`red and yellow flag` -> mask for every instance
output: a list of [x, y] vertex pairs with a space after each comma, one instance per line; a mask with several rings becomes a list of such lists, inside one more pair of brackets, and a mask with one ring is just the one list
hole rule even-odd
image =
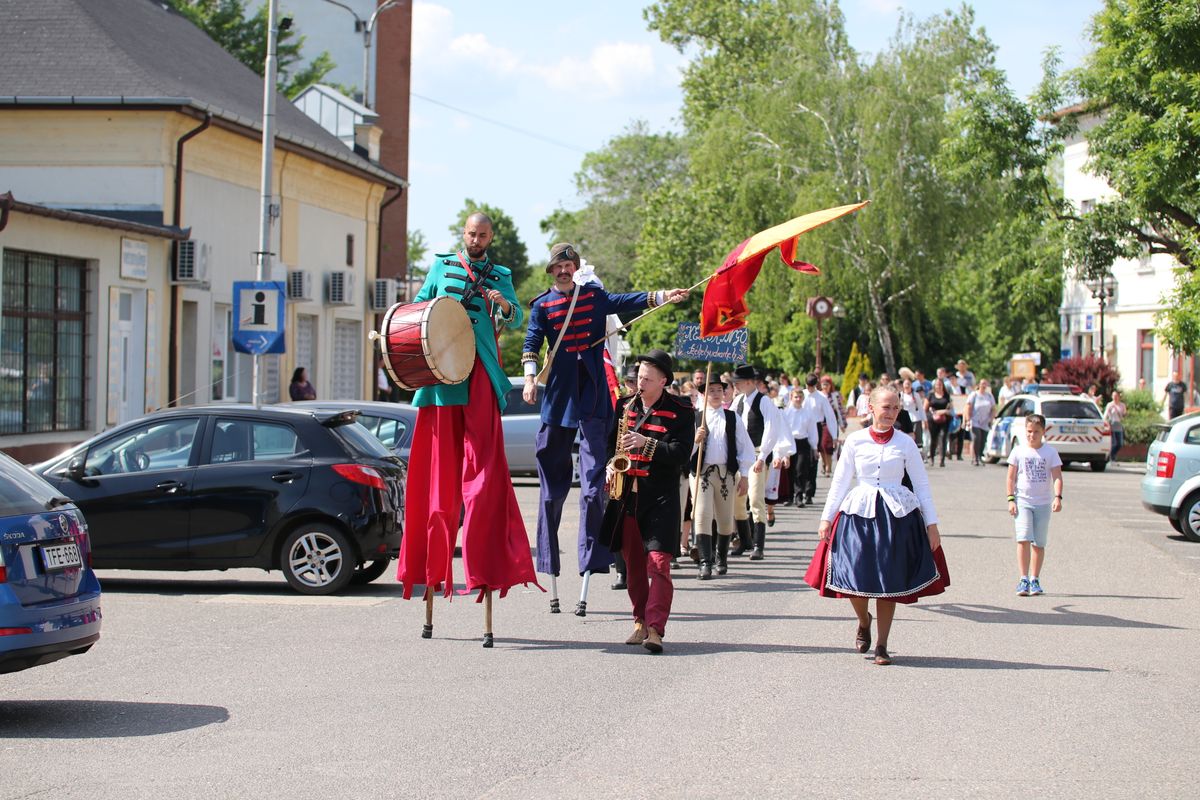
[[742, 242], [731, 251], [706, 288], [701, 313], [701, 336], [710, 336], [731, 332], [745, 326], [749, 310], [744, 297], [758, 275], [767, 255], [778, 246], [781, 259], [788, 267], [810, 274], [819, 274], [819, 269], [813, 265], [796, 259], [797, 240], [799, 236], [815, 228], [860, 209], [870, 202], [863, 202], [826, 209], [801, 216], [756, 234]]

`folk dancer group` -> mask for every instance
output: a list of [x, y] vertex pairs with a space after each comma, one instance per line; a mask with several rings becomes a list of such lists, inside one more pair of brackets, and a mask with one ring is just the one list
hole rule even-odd
[[[586, 581], [575, 613], [586, 615], [587, 577], [617, 564], [632, 603], [634, 630], [626, 642], [659, 654], [673, 599], [671, 564], [679, 549], [681, 479], [704, 443], [694, 514], [701, 580], [728, 571], [728, 557], [753, 547], [751, 559], [763, 559], [768, 518], [766, 506], [767, 469], [792, 470], [794, 498], [811, 503], [815, 489], [815, 453], [824, 428], [837, 429], [813, 375], [793, 411], [782, 412], [757, 389], [758, 371], [745, 364], [732, 373], [739, 397], [726, 409], [724, 382], [718, 378], [698, 388], [708, 400], [700, 417], [691, 401], [666, 391], [675, 374], [672, 356], [657, 348], [637, 357], [636, 391], [612, 403], [601, 347], [607, 315], [686, 300], [686, 289], [614, 294], [592, 277], [579, 276], [581, 257], [571, 244], [553, 246], [548, 267], [554, 285], [533, 301], [523, 355], [525, 401], [536, 402], [539, 351], [548, 346], [541, 425], [536, 443], [541, 492], [538, 520], [537, 571], [556, 579], [560, 572], [558, 530], [571, 476], [571, 452], [578, 435], [581, 491], [577, 568]], [[509, 385], [497, 355], [500, 328], [518, 329], [524, 320], [508, 268], [491, 262], [487, 250], [494, 234], [491, 219], [478, 212], [467, 218], [461, 251], [436, 256], [415, 302], [443, 296], [473, 298], [466, 305], [475, 338], [476, 361], [467, 382], [419, 388], [412, 404], [418, 408], [408, 474], [406, 524], [397, 573], [407, 599], [421, 585], [427, 604], [423, 638], [431, 637], [433, 594], [453, 592], [452, 561], [462, 509], [465, 590], [489, 602], [483, 646], [492, 647], [491, 597], [519, 584], [538, 586], [525, 529], [508, 473], [500, 418]], [[806, 579], [824, 596], [849, 597], [858, 618], [856, 648], [865, 653], [871, 642], [868, 598], [877, 598], [877, 664], [891, 663], [886, 648], [895, 604], [942, 591], [949, 583], [923, 463], [910, 438], [891, 436], [901, 401], [886, 387], [871, 394], [872, 426], [848, 438], [822, 516], [819, 546]], [[900, 484], [906, 472], [916, 493]], [[729, 553], [735, 533], [739, 549]]]

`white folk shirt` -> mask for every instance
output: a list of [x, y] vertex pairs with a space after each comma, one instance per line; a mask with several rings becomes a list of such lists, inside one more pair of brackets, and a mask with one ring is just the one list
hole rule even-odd
[[[763, 416], [764, 430], [759, 450], [764, 461], [768, 453], [773, 454], [775, 463], [784, 457], [795, 453], [795, 445], [785, 425], [781, 412], [765, 394], [757, 407]], [[733, 401], [735, 412], [740, 408], [739, 418], [748, 431], [748, 419], [754, 404], [754, 400], [760, 393], [756, 390]]]
[[[921, 453], [913, 439], [897, 430], [887, 444], [877, 445], [870, 436], [870, 429], [862, 429], [848, 436], [843, 446], [842, 455], [836, 466], [821, 518], [831, 522], [838, 511], [866, 518], [874, 518], [877, 498], [881, 496], [894, 516], [905, 516], [920, 507], [926, 525], [937, 524], [937, 517]], [[911, 491], [901, 483], [906, 469], [916, 491]], [[858, 483], [851, 488], [851, 484], [856, 477]]]
[[831, 436], [838, 430], [837, 418], [829, 399], [822, 393], [816, 390], [807, 390], [803, 406], [813, 419], [813, 438], [809, 439], [815, 448], [818, 444], [819, 437], [816, 427], [817, 423], [824, 423]]
[[[704, 452], [704, 462], [706, 466], [713, 465], [724, 466], [728, 461], [726, 449], [726, 418], [724, 408], [709, 408], [705, 415], [705, 426], [708, 431]], [[735, 416], [737, 430], [735, 435], [737, 452], [736, 457], [739, 474], [747, 478], [756, 459], [754, 446], [745, 427]]]
[[805, 407], [806, 403], [799, 408], [790, 403], [781, 412], [786, 426], [794, 440], [807, 439], [811, 447], [817, 445], [816, 421]]

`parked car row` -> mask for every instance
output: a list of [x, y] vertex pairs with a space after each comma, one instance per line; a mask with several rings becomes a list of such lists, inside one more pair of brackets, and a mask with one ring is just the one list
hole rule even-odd
[[1178, 417], [1160, 426], [1158, 435], [1148, 448], [1145, 474], [1141, 483], [1142, 505], [1149, 510], [1166, 516], [1173, 528], [1191, 541], [1200, 543], [1200, 411]]

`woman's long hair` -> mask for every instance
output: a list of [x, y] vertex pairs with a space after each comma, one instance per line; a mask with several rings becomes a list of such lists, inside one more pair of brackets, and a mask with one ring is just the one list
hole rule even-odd
[[294, 371], [291, 379], [291, 383], [297, 383], [302, 380], [305, 369], [304, 367], [297, 367]]

